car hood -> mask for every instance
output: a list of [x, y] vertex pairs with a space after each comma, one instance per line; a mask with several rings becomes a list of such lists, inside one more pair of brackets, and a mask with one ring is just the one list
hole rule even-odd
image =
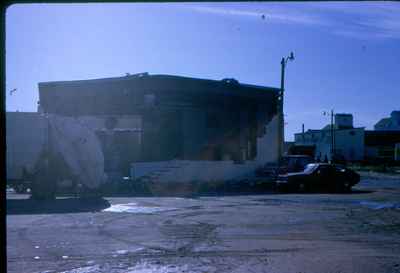
[[291, 172], [293, 173], [288, 173], [283, 175], [279, 175], [279, 177], [288, 177], [286, 178], [291, 177], [303, 176], [307, 174], [303, 172]]

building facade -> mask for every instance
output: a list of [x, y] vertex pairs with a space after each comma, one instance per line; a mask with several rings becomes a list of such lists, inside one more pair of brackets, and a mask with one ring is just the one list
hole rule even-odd
[[384, 118], [377, 122], [374, 126], [374, 130], [366, 131], [365, 136], [365, 152], [365, 160], [373, 162], [386, 162], [399, 161], [400, 159], [398, 148], [400, 145], [400, 111], [392, 111], [390, 117]]
[[316, 160], [332, 160], [333, 153], [337, 158], [341, 158], [347, 161], [359, 161], [364, 159], [364, 128], [353, 128], [353, 118], [351, 114], [335, 114], [335, 121], [333, 131], [330, 125], [325, 126], [322, 130], [309, 130], [303, 133], [299, 133], [295, 134], [295, 145], [302, 146], [314, 146], [314, 156]]
[[279, 157], [278, 151], [279, 135], [277, 112], [279, 89], [243, 84], [233, 79], [225, 79], [220, 81], [199, 79], [166, 75], [151, 75], [144, 73], [122, 77], [92, 80], [39, 83], [40, 108], [42, 112], [74, 117], [84, 120], [95, 128], [103, 142], [104, 153], [110, 162], [123, 161], [125, 175], [128, 162], [158, 162], [175, 160], [196, 161], [229, 161], [235, 164], [251, 161], [259, 163], [276, 162]]

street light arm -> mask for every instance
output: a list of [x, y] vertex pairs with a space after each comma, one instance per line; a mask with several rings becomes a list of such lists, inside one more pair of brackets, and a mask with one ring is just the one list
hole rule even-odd
[[281, 64], [284, 65], [286, 65], [289, 60], [292, 61], [294, 60], [294, 55], [292, 51], [290, 54], [290, 55], [285, 58], [282, 58]]

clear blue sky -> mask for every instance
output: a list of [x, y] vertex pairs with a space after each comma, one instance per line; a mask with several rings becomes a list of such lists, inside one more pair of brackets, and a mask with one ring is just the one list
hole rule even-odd
[[[171, 4], [165, 3], [143, 4], [35, 4], [13, 5], [6, 10], [6, 111], [36, 111], [38, 96], [38, 82], [97, 78], [120, 76], [130, 73], [170, 74], [212, 79], [235, 78], [241, 82], [276, 87], [280, 87], [280, 59], [291, 51], [295, 53], [296, 60], [288, 64], [286, 78], [285, 114], [287, 123], [285, 130], [286, 139], [291, 140], [295, 132], [300, 132], [302, 122], [308, 130], [322, 128], [330, 119], [321, 113], [334, 107], [336, 112], [353, 113], [356, 126], [364, 126], [370, 129], [381, 118], [389, 115], [392, 110], [400, 108], [400, 4], [392, 2], [372, 2], [290, 3], [279, 2], [275, 3], [219, 3]], [[18, 88], [10, 97], [9, 90]]]

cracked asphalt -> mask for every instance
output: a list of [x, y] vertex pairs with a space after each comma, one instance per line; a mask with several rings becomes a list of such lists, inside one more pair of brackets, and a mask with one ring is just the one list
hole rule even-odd
[[[307, 273], [384, 272], [393, 273], [400, 272], [400, 176], [372, 176], [363, 174], [361, 182], [351, 194], [277, 194], [183, 198], [165, 197], [161, 198], [117, 197], [105, 198], [111, 206], [90, 207], [86, 209], [59, 211], [33, 211], [31, 206], [15, 210], [15, 206], [28, 206], [23, 200], [27, 196], [8, 193], [7, 236], [7, 262], [8, 272], [62, 272], [69, 273], [108, 272], [112, 273], [129, 272], [244, 272]], [[82, 205], [75, 199], [64, 199], [65, 204], [77, 204]]]

